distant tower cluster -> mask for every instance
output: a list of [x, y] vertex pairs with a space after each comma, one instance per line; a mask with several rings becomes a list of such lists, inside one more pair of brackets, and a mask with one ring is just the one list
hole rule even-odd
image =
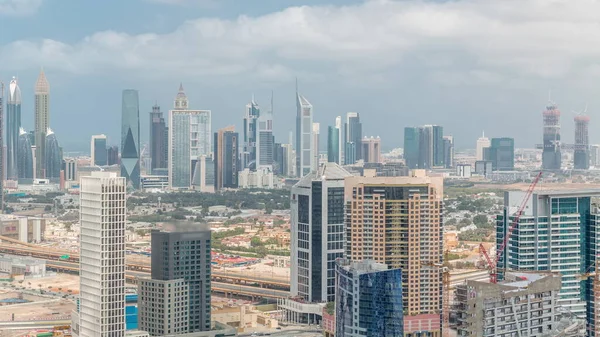
[[550, 101], [543, 113], [543, 143], [542, 164], [542, 168], [546, 170], [560, 170], [561, 166], [561, 155], [560, 132], [560, 112], [557, 106], [554, 102]]
[[588, 133], [590, 117], [584, 114], [580, 114], [574, 117], [575, 127], [574, 168], [577, 169], [588, 169], [590, 161], [589, 150], [589, 133]]

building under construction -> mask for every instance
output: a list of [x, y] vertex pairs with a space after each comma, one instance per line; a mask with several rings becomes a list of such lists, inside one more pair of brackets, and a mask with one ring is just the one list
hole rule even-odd
[[590, 117], [584, 114], [580, 114], [574, 117], [575, 126], [574, 163], [574, 168], [584, 170], [589, 168], [590, 159], [589, 142], [589, 137], [588, 132]]
[[561, 155], [560, 132], [560, 112], [556, 104], [550, 101], [546, 107], [546, 109], [543, 113], [543, 142], [542, 165], [543, 170], [560, 170], [561, 166]]

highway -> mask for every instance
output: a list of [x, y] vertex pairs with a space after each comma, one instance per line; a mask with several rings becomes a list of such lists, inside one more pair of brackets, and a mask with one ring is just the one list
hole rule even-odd
[[60, 326], [71, 325], [71, 320], [52, 320], [48, 321], [26, 321], [4, 322], [0, 322], [0, 330], [11, 330], [34, 329], [51, 329], [56, 326]]

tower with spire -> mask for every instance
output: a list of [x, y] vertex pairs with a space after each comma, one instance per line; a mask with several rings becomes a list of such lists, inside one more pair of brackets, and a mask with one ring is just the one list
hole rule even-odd
[[9, 85], [8, 96], [6, 107], [7, 107], [6, 118], [6, 161], [7, 179], [12, 180], [18, 180], [17, 161], [17, 151], [19, 132], [21, 125], [21, 91], [18, 85], [17, 79], [14, 75]]
[[180, 83], [179, 89], [174, 102], [174, 109], [177, 110], [187, 110], [189, 106], [189, 102], [186, 94], [185, 93], [182, 83]]
[[35, 85], [35, 126], [34, 130], [35, 136], [35, 143], [36, 173], [35, 178], [45, 178], [45, 151], [46, 133], [49, 126], [50, 113], [49, 109], [50, 103], [50, 87], [45, 75], [44, 71], [42, 68]]
[[482, 137], [478, 138], [478, 139], [476, 143], [476, 160], [479, 161], [486, 160], [484, 153], [485, 153], [485, 149], [490, 147], [491, 143], [489, 139], [485, 136], [485, 132], [482, 132]]
[[315, 165], [313, 162], [315, 160], [314, 151], [315, 150], [313, 132], [313, 106], [307, 99], [298, 92], [298, 83], [296, 78], [296, 103], [297, 107], [296, 128], [296, 144], [295, 148], [296, 154], [296, 173], [298, 177], [303, 177], [311, 172]]
[[253, 95], [252, 96], [251, 102], [246, 105], [245, 113], [243, 122], [244, 126], [243, 135], [243, 152], [241, 157], [242, 159], [242, 169], [249, 168], [252, 170], [256, 170], [256, 163], [257, 157], [256, 158], [258, 127], [258, 120], [260, 116], [260, 108]]

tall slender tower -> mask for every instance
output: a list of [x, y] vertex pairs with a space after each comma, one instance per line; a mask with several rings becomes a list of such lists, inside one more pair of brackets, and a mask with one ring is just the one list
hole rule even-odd
[[46, 132], [49, 128], [49, 124], [50, 112], [49, 114], [50, 87], [43, 70], [42, 69], [38, 77], [35, 87], [35, 141], [36, 151], [35, 155], [36, 161], [36, 178], [45, 178], [45, 144]]
[[13, 77], [9, 85], [8, 97], [6, 106], [7, 110], [6, 115], [6, 146], [7, 179], [12, 180], [17, 180], [18, 176], [17, 165], [17, 148], [19, 135], [19, 131], [21, 126], [21, 92], [16, 77]]
[[[359, 113], [355, 112], [348, 112], [346, 117], [345, 132], [345, 153], [346, 155], [345, 164], [353, 164], [357, 161], [363, 159], [361, 154], [362, 128], [362, 124], [360, 121], [360, 117]], [[351, 151], [354, 153], [347, 153]]]
[[555, 102], [549, 101], [545, 111], [543, 113], [543, 141], [542, 164], [542, 168], [546, 170], [560, 170], [561, 168], [560, 120], [560, 112]]
[[575, 145], [576, 147], [574, 151], [574, 168], [584, 170], [589, 168], [590, 159], [589, 152], [589, 125], [590, 117], [582, 113], [574, 117], [575, 125]]
[[115, 172], [92, 172], [92, 175], [81, 179], [81, 193], [80, 220], [81, 224], [80, 257], [80, 283], [79, 336], [83, 337], [100, 336], [125, 336], [125, 241], [126, 207], [126, 177], [117, 177]]
[[152, 111], [150, 114], [150, 144], [151, 166], [152, 171], [157, 168], [167, 168], [167, 157], [165, 154], [167, 153], [166, 144], [168, 144], [167, 140], [165, 139], [167, 135], [166, 130], [166, 125], [165, 120], [159, 106], [157, 104], [152, 107]]
[[249, 168], [252, 164], [254, 171], [257, 167], [257, 154], [258, 120], [260, 116], [260, 108], [252, 96], [251, 102], [246, 105], [245, 114], [243, 122], [244, 125], [243, 138], [242, 169]]
[[296, 116], [296, 174], [298, 177], [302, 177], [311, 172], [313, 168], [314, 155], [313, 154], [314, 149], [313, 128], [313, 106], [305, 97], [299, 94], [296, 87], [297, 118]]
[[122, 122], [121, 145], [121, 176], [127, 178], [127, 184], [137, 190], [140, 184], [140, 136], [139, 131], [140, 127], [139, 116], [139, 99], [137, 90], [128, 89], [123, 91], [122, 98]]

